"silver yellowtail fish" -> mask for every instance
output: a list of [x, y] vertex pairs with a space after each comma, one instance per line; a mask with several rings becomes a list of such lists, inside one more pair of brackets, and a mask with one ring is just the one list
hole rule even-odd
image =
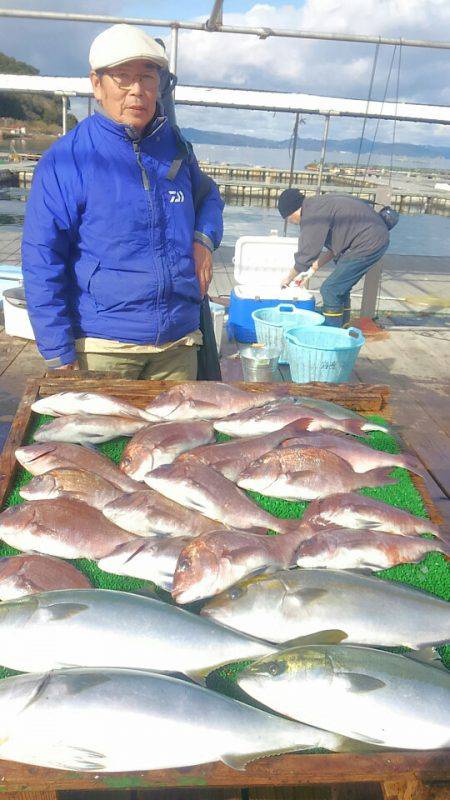
[[66, 498], [55, 500], [46, 500], [32, 501], [13, 506], [0, 513], [0, 538], [12, 547], [22, 551], [34, 551], [67, 559], [86, 558], [96, 560], [108, 554], [119, 544], [137, 538], [114, 525], [104, 517], [100, 511], [82, 502]]
[[148, 537], [165, 535], [170, 536], [196, 536], [217, 529], [217, 522], [206, 517], [202, 514], [169, 499], [153, 489], [146, 489], [123, 494], [107, 504], [102, 509], [105, 516], [115, 524], [124, 529], [140, 536]]
[[317, 529], [338, 526], [357, 529], [366, 528], [382, 530], [400, 535], [419, 535], [425, 533], [432, 533], [444, 540], [444, 536], [440, 531], [438, 526], [427, 519], [415, 516], [408, 512], [371, 497], [352, 492], [334, 494], [326, 498], [315, 500], [309, 504], [303, 516], [302, 521]]
[[296, 421], [307, 420], [307, 430], [311, 431], [330, 430], [335, 430], [358, 435], [365, 435], [362, 429], [360, 421], [354, 419], [338, 420], [331, 417], [314, 408], [295, 403], [291, 397], [275, 401], [260, 409], [252, 409], [215, 421], [214, 426], [217, 431], [236, 437], [259, 436], [268, 434]]
[[311, 534], [311, 529], [304, 529], [299, 525], [297, 530], [281, 536], [262, 536], [246, 531], [222, 529], [189, 540], [180, 552], [173, 579], [172, 595], [180, 603], [187, 603], [220, 593], [240, 580], [251, 574], [291, 567], [296, 563], [296, 553], [300, 543]]
[[311, 446], [326, 449], [338, 455], [349, 463], [355, 472], [362, 473], [381, 467], [400, 467], [422, 476], [424, 475], [424, 469], [415, 457], [409, 454], [392, 454], [387, 452], [376, 450], [348, 436], [337, 435], [327, 432], [322, 433], [307, 433], [289, 440], [284, 444], [288, 447], [300, 447]]
[[100, 773], [171, 769], [219, 761], [241, 771], [248, 762], [264, 756], [319, 747], [334, 751], [351, 749], [353, 745], [343, 737], [284, 719], [182, 680], [138, 670], [97, 669], [72, 669], [6, 678], [0, 682], [0, 758], [47, 768]]
[[180, 553], [191, 539], [185, 536], [161, 537], [155, 536], [149, 539], [145, 538], [119, 545], [111, 554], [97, 561], [99, 568], [108, 573], [129, 576], [152, 582], [159, 587], [169, 592], [173, 589], [173, 578]]
[[315, 645], [296, 647], [258, 661], [239, 675], [238, 684], [252, 697], [262, 702], [268, 707], [292, 718], [372, 744], [386, 747], [427, 750], [448, 747], [450, 743], [450, 672], [405, 656], [375, 649], [348, 645]]
[[33, 475], [41, 475], [56, 468], [71, 468], [82, 469], [89, 472], [93, 472], [126, 492], [136, 491], [139, 487], [136, 481], [130, 478], [120, 471], [110, 459], [93, 449], [70, 443], [38, 443], [18, 448], [14, 453], [20, 464]]
[[132, 436], [150, 423], [142, 419], [103, 415], [86, 415], [78, 414], [59, 417], [39, 427], [34, 436], [34, 440], [38, 442], [48, 442], [52, 441], [82, 444], [95, 444], [111, 440], [120, 436]]
[[198, 447], [185, 453], [178, 457], [177, 461], [195, 461], [211, 466], [230, 480], [235, 482], [242, 471], [251, 463], [266, 453], [274, 449], [282, 442], [296, 436], [303, 431], [308, 424], [308, 420], [300, 420], [266, 435], [247, 438], [241, 438], [236, 441], [230, 441]]
[[97, 589], [47, 592], [0, 604], [0, 663], [9, 668], [26, 672], [43, 671], [71, 666], [110, 667], [146, 669], [161, 672], [177, 672], [196, 676], [204, 674], [225, 663], [261, 656], [275, 651], [275, 647], [226, 628], [165, 602], [131, 593]]
[[32, 409], [35, 413], [56, 416], [79, 414], [107, 415], [148, 419], [145, 411], [127, 402], [111, 396], [100, 393], [78, 392], [67, 391], [59, 393], [40, 399], [32, 404]]
[[143, 480], [147, 473], [164, 464], [169, 464], [180, 454], [195, 447], [215, 441], [214, 429], [209, 421], [193, 420], [188, 422], [180, 422], [162, 423], [149, 426], [134, 435], [124, 449], [120, 463], [120, 469], [130, 477], [138, 481]]
[[101, 476], [85, 470], [66, 468], [57, 468], [43, 474], [35, 476], [24, 486], [19, 491], [21, 497], [27, 500], [40, 500], [62, 498], [67, 498], [79, 500], [101, 510], [107, 504], [124, 495], [122, 490]]
[[246, 580], [206, 603], [201, 613], [211, 619], [251, 635], [277, 642], [287, 641], [327, 630], [341, 630], [346, 642], [382, 646], [404, 646], [416, 649], [435, 644], [450, 642], [450, 603], [430, 594], [396, 582], [382, 580], [373, 576], [365, 576], [342, 570], [308, 569], [294, 569]]
[[263, 406], [276, 398], [276, 394], [258, 392], [244, 391], [235, 386], [220, 382], [210, 381], [199, 381], [178, 385], [159, 395], [144, 410], [150, 419], [171, 421], [176, 420], [184, 421], [191, 419], [219, 419], [228, 415]]
[[0, 600], [8, 600], [39, 592], [60, 589], [77, 589], [90, 587], [90, 583], [86, 576], [69, 563], [57, 558], [33, 553], [8, 557], [0, 559]]
[[303, 405], [318, 409], [334, 419], [341, 420], [347, 420], [351, 419], [358, 420], [361, 425], [361, 430], [366, 431], [376, 431], [389, 432], [389, 426], [376, 423], [368, 419], [362, 415], [348, 408], [333, 402], [305, 396], [296, 396], [296, 402], [300, 402]]
[[425, 539], [415, 536], [400, 536], [390, 533], [361, 529], [332, 528], [322, 530], [300, 544], [296, 554], [297, 565], [306, 568], [358, 569], [375, 570], [385, 569], [403, 563], [419, 563], [429, 552], [440, 552], [450, 558], [450, 547], [436, 539]]
[[284, 533], [293, 528], [298, 521], [276, 518], [257, 505], [230, 481], [211, 467], [200, 463], [186, 462], [176, 462], [159, 468], [147, 474], [145, 481], [149, 486], [167, 497], [201, 513], [210, 518], [215, 519], [223, 525], [243, 529], [261, 528], [266, 530], [271, 529]]
[[312, 447], [286, 447], [267, 453], [244, 470], [239, 477], [237, 483], [243, 489], [258, 491], [267, 496], [292, 500], [311, 500], [325, 497], [338, 491], [349, 491], [365, 487], [375, 487], [398, 483], [394, 478], [389, 477], [389, 468], [376, 468], [363, 473], [356, 473], [347, 461], [328, 449]]

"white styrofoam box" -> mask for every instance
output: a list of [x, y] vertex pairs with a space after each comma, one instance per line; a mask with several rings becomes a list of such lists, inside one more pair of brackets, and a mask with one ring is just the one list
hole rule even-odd
[[284, 302], [303, 301], [310, 300], [314, 296], [311, 292], [302, 287], [291, 287], [281, 288], [278, 282], [278, 286], [271, 285], [270, 286], [257, 284], [241, 285], [236, 286], [234, 290], [236, 297], [240, 299], [267, 300], [279, 299], [281, 303]]
[[274, 297], [273, 286], [277, 287], [277, 298], [281, 281], [288, 271], [294, 264], [294, 256], [298, 249], [298, 237], [281, 237], [270, 235], [272, 236], [243, 236], [236, 241], [234, 259], [234, 275], [237, 285], [272, 286], [270, 297]]
[[31, 340], [35, 339], [33, 331], [28, 314], [26, 304], [18, 304], [10, 301], [6, 292], [3, 296], [3, 305], [5, 328], [6, 335], [14, 336]]
[[225, 308], [221, 304], [215, 303], [210, 301], [209, 303], [212, 317], [215, 339], [218, 352], [220, 354], [221, 350], [221, 346], [222, 336], [225, 314]]

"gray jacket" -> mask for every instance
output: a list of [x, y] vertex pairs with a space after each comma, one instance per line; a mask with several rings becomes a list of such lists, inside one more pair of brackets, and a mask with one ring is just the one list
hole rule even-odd
[[306, 198], [303, 203], [300, 225], [299, 249], [295, 257], [295, 269], [299, 272], [306, 271], [319, 256], [325, 246], [333, 252], [335, 259], [349, 260], [370, 255], [389, 243], [389, 232], [387, 226], [377, 212], [365, 202], [357, 198], [344, 194], [328, 194], [322, 196]]

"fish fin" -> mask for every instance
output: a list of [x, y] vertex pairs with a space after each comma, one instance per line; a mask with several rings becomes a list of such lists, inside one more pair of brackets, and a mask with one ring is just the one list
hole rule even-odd
[[350, 742], [354, 742], [354, 748], [353, 752], [364, 752], [364, 743], [370, 745], [382, 746], [386, 746], [385, 741], [371, 737], [359, 732], [351, 731], [350, 735], [354, 737], [354, 740], [347, 740]]
[[301, 600], [302, 604], [309, 604], [323, 597], [328, 594], [328, 590], [324, 589], [314, 588], [302, 588], [298, 589], [291, 593], [289, 593], [289, 598], [294, 596], [300, 600]]
[[[67, 770], [90, 771], [103, 771], [106, 767], [105, 761], [107, 757], [102, 753], [85, 749], [81, 747], [67, 745], [62, 743], [58, 743], [52, 748], [50, 748], [49, 754], [52, 761], [52, 767]], [[54, 755], [51, 754], [54, 748]]]
[[411, 651], [403, 654], [407, 657], [418, 662], [443, 670], [448, 674], [448, 670], [443, 663], [439, 654], [435, 647], [429, 646], [431, 647], [425, 647], [418, 650]]
[[292, 648], [298, 646], [314, 644], [338, 644], [348, 638], [348, 634], [341, 630], [335, 629], [331, 629], [327, 630], [319, 631], [312, 634], [297, 637], [293, 639], [285, 641], [277, 646], [281, 649]]
[[48, 672], [44, 677], [37, 687], [33, 695], [23, 708], [22, 711], [28, 708], [36, 702], [45, 690], [52, 677], [52, 672]]
[[278, 748], [262, 752], [239, 754], [225, 754], [221, 755], [220, 760], [228, 766], [236, 770], [243, 771], [248, 763], [264, 758], [287, 753], [308, 750], [312, 750], [312, 745], [302, 746], [300, 743], [292, 746], [284, 748]]
[[383, 741], [375, 739], [371, 739], [370, 737], [363, 737], [358, 734], [358, 738], [350, 738], [343, 736], [341, 741], [333, 748], [333, 752], [354, 753], [358, 753], [362, 754], [366, 753], [373, 752], [375, 747], [378, 750], [384, 746], [385, 746]]
[[347, 432], [357, 436], [366, 437], [368, 433], [365, 433], [364, 422], [358, 419], [344, 419], [339, 421]]
[[220, 757], [220, 760], [227, 766], [235, 770], [240, 771], [245, 771], [245, 768], [248, 762], [252, 760], [252, 756], [247, 755], [233, 754], [225, 754]]
[[78, 603], [61, 603], [57, 604], [53, 604], [38, 608], [37, 610], [39, 614], [43, 616], [47, 622], [58, 621], [68, 619], [88, 609], [89, 605]]
[[360, 694], [370, 692], [385, 687], [386, 683], [378, 679], [368, 675], [352, 672], [341, 672], [339, 675], [339, 680], [342, 680], [347, 685], [347, 689], [351, 692]]

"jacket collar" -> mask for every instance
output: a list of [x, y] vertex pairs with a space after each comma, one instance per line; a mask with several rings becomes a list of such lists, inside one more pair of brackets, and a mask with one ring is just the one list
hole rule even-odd
[[100, 105], [97, 105], [93, 118], [95, 122], [109, 132], [122, 138], [129, 139], [133, 141], [139, 141], [151, 136], [164, 125], [167, 121], [161, 104], [158, 101], [155, 115], [141, 134], [132, 126], [119, 123], [112, 119], [104, 110]]

